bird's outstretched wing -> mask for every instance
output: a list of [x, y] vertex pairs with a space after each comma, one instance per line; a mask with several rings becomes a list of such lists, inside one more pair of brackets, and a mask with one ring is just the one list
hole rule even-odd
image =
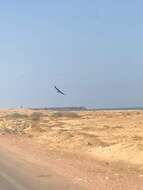
[[55, 88], [57, 91], [57, 93], [59, 93], [63, 95], [65, 95], [65, 93], [64, 93], [55, 86]]

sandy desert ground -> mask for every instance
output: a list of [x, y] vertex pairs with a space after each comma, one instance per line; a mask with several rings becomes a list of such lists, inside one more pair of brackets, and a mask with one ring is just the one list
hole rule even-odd
[[[25, 109], [15, 110], [0, 110], [0, 144], [11, 150], [20, 154], [33, 161], [39, 162], [43, 164], [47, 162], [55, 164], [59, 171], [60, 171], [73, 179], [77, 175], [78, 182], [83, 182], [83, 186], [89, 189], [143, 189], [143, 184], [142, 180], [143, 176], [143, 110], [129, 110], [107, 111], [92, 111], [70, 112], [61, 112], [42, 110], [37, 111]], [[89, 180], [80, 180], [83, 178]], [[109, 180], [109, 184], [105, 182]]]

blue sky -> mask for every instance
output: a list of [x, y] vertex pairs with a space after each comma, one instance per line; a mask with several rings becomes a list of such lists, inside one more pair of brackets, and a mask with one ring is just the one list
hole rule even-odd
[[[143, 27], [142, 23], [143, 17], [143, 1], [139, 0], [119, 0], [74, 0], [70, 1], [64, 0], [35, 0], [15, 1], [6, 0], [0, 2], [0, 107], [18, 107], [22, 105], [26, 107], [70, 106], [105, 107], [126, 107], [143, 106], [143, 56], [142, 52], [143, 48]], [[63, 96], [57, 95], [53, 87], [55, 84], [60, 88], [64, 90], [67, 95]]]

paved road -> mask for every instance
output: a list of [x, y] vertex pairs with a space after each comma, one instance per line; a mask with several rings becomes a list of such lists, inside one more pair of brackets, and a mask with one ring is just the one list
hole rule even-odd
[[0, 190], [77, 190], [81, 189], [70, 182], [66, 179], [53, 173], [49, 168], [49, 170], [33, 164], [29, 163], [24, 160], [20, 159], [17, 157], [12, 155], [8, 152], [5, 150], [0, 150]]

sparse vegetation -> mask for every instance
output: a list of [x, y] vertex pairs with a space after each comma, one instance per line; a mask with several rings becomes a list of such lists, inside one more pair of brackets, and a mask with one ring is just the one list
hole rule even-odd
[[42, 114], [41, 112], [33, 112], [30, 117], [32, 121], [40, 121]]
[[73, 118], [79, 118], [80, 117], [77, 113], [73, 112], [56, 112], [52, 114], [52, 117], [57, 118], [63, 117], [75, 119]]
[[7, 118], [10, 119], [24, 119], [28, 117], [28, 115], [19, 113], [17, 112], [7, 115]]
[[17, 120], [13, 119], [15, 120], [5, 120], [0, 122], [0, 133], [3, 134], [8, 133], [13, 134], [17, 134], [21, 135], [19, 134], [23, 134], [25, 133], [24, 130], [30, 127], [30, 123], [26, 120], [23, 120], [19, 121], [21, 120]]
[[142, 141], [143, 140], [143, 136], [135, 135], [131, 138], [135, 141]]
[[[70, 111], [60, 111], [26, 110], [23, 109], [19, 111], [15, 110], [1, 113], [0, 118], [0, 134], [8, 134], [22, 135], [24, 134], [30, 138], [33, 138], [37, 142], [48, 145], [48, 147], [58, 150], [62, 149], [67, 151], [67, 149], [72, 151], [76, 150], [84, 150], [95, 154], [106, 153], [112, 155], [117, 154], [117, 157], [126, 160], [128, 157], [128, 152], [134, 156], [134, 149], [139, 154], [143, 155], [143, 130], [142, 125], [143, 111], [109, 111], [82, 112]], [[138, 162], [142, 161], [140, 158]]]
[[113, 129], [123, 129], [124, 127], [125, 126], [118, 125], [116, 126], [114, 126]]

